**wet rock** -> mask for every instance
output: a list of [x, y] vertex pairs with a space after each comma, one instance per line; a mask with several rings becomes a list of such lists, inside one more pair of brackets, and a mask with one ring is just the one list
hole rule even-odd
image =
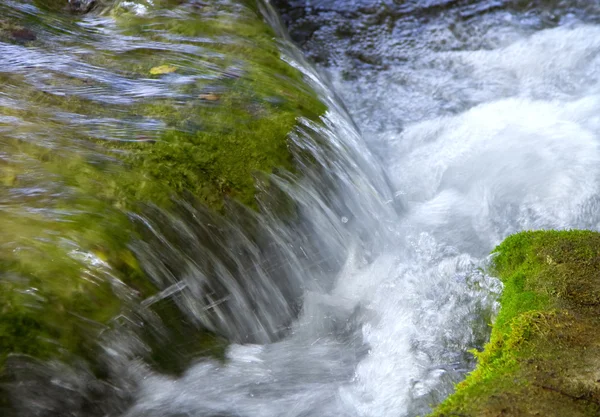
[[70, 11], [75, 14], [84, 14], [89, 12], [94, 9], [97, 5], [97, 0], [69, 0], [68, 6]]
[[26, 28], [19, 28], [21, 29], [16, 29], [11, 31], [11, 35], [14, 40], [23, 42], [32, 41], [36, 40], [37, 38], [36, 34], [31, 30]]
[[595, 417], [600, 415], [600, 389], [597, 383], [600, 372], [600, 336], [597, 330], [600, 323], [600, 233], [589, 231], [542, 231], [538, 232], [523, 232], [509, 237], [495, 250], [494, 267], [505, 286], [500, 300], [501, 310], [493, 326], [490, 342], [477, 354], [478, 366], [457, 388], [456, 392], [435, 409], [431, 417], [470, 416], [500, 416]]
[[[288, 145], [288, 136], [302, 116], [316, 121], [326, 108], [304, 82], [301, 73], [283, 60], [274, 32], [255, 11], [242, 2], [211, 2], [212, 14], [184, 4], [148, 3], [145, 15], [117, 7], [102, 18], [110, 21], [100, 33], [67, 13], [87, 13], [95, 2], [38, 1], [27, 11], [0, 1], [0, 43], [32, 42], [42, 33], [51, 33], [44, 48], [20, 49], [0, 74], [2, 165], [0, 169], [0, 200], [5, 210], [0, 222], [0, 376], [9, 357], [22, 354], [42, 361], [53, 360], [69, 365], [76, 361], [87, 362], [97, 372], [99, 339], [122, 325], [137, 345], [131, 349], [157, 368], [169, 367], [174, 373], [201, 355], [219, 356], [225, 343], [206, 335], [206, 321], [200, 322], [183, 303], [159, 308], [160, 293], [187, 275], [183, 258], [161, 258], [138, 238], [146, 226], [131, 220], [138, 217], [147, 219], [156, 214], [143, 212], [143, 207], [155, 207], [165, 225], [173, 221], [172, 206], [183, 201], [207, 213], [212, 224], [228, 215], [226, 204], [242, 207], [251, 219], [257, 206], [255, 172], [269, 173], [279, 167], [293, 171], [293, 156]], [[166, 344], [161, 323], [171, 323], [167, 326], [181, 343], [174, 347]], [[268, 97], [289, 93], [285, 106], [264, 106]], [[147, 255], [157, 268], [143, 269], [140, 259]], [[188, 221], [204, 231], [206, 222], [195, 216]], [[216, 267], [207, 262], [201, 275], [211, 276]], [[199, 240], [198, 248], [215, 240], [209, 237]], [[4, 415], [2, 394], [0, 386], [0, 415]], [[211, 329], [222, 335], [226, 332], [213, 324]], [[34, 18], [36, 32], [26, 27]], [[140, 323], [148, 324], [152, 331], [144, 332]], [[206, 41], [223, 37], [228, 42]], [[227, 298], [225, 288], [218, 295]], [[241, 279], [248, 274], [237, 271]]]

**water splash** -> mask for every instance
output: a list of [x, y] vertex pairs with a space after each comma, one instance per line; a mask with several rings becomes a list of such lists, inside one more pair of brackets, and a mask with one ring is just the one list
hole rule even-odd
[[[396, 64], [384, 70], [359, 72], [349, 81], [329, 68], [337, 90], [364, 131], [362, 135], [319, 74], [306, 64], [296, 49], [282, 40], [283, 59], [300, 69], [330, 109], [319, 124], [304, 118], [290, 139], [298, 168], [297, 176], [284, 172], [259, 179], [260, 214], [249, 213], [233, 204], [227, 221], [181, 200], [173, 211], [148, 206], [134, 218], [144, 232], [133, 248], [144, 269], [161, 291], [118, 319], [102, 338], [104, 371], [113, 385], [97, 380], [85, 365], [17, 362], [13, 370], [23, 382], [12, 391], [21, 400], [22, 414], [54, 415], [195, 416], [412, 416], [428, 412], [430, 404], [440, 401], [473, 365], [466, 350], [483, 344], [501, 285], [485, 273], [490, 249], [508, 234], [528, 228], [598, 227], [599, 138], [595, 26], [558, 27], [533, 34], [538, 28], [482, 15], [493, 39], [483, 46], [478, 38], [461, 51], [412, 49], [409, 41], [400, 48], [410, 57], [411, 65]], [[148, 327], [170, 344], [169, 330], [149, 308], [163, 303], [174, 303], [189, 322], [205, 326], [233, 340], [224, 361], [197, 359], [179, 378], [151, 368], [145, 360], [148, 347], [137, 328]], [[291, 201], [295, 217], [281, 216], [281, 202]], [[267, 4], [262, 9], [274, 26], [278, 22]], [[104, 273], [109, 273], [97, 259], [88, 259]], [[376, 153], [374, 157], [363, 140], [363, 135]], [[171, 94], [167, 88], [151, 94]], [[124, 289], [124, 297], [136, 298]]]

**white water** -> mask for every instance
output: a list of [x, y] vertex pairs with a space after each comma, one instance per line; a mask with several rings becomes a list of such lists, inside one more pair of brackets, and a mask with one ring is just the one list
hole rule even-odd
[[134, 406], [126, 416], [322, 416], [407, 416], [425, 412], [429, 403], [440, 401], [467, 366], [465, 351], [481, 343], [499, 284], [480, 270], [486, 266], [486, 254], [506, 236], [519, 230], [549, 228], [600, 228], [600, 92], [597, 77], [599, 72], [600, 28], [575, 24], [533, 33], [499, 22], [487, 32], [493, 39], [486, 50], [444, 52], [422, 49], [409, 53], [409, 64], [398, 64], [382, 72], [362, 73], [353, 81], [342, 81], [333, 68], [331, 76], [380, 161], [393, 190], [390, 194], [376, 164], [350, 122], [333, 106], [320, 133], [331, 142], [332, 151], [324, 155], [304, 134], [295, 139], [300, 146], [312, 151], [340, 185], [341, 201], [326, 194], [310, 174], [297, 188], [281, 184], [302, 206], [304, 219], [328, 253], [345, 260], [332, 285], [325, 284], [303, 264], [304, 308], [286, 336], [275, 343], [230, 346], [227, 363], [200, 362], [178, 380], [142, 370], [143, 381]]

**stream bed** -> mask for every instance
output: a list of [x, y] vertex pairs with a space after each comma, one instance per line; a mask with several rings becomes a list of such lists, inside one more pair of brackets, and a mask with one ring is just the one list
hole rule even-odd
[[[5, 162], [13, 171], [2, 176], [2, 213], [17, 220], [0, 223], [6, 230], [1, 245], [16, 251], [28, 242], [38, 251], [69, 247], [69, 258], [85, 265], [88, 279], [121, 288], [119, 317], [106, 321], [94, 342], [100, 370], [74, 360], [31, 361], [18, 355], [9, 357], [10, 380], [5, 382], [15, 416], [242, 417], [412, 417], [429, 413], [475, 365], [469, 350], [483, 348], [502, 285], [486, 272], [492, 249], [509, 235], [522, 230], [600, 228], [600, 3], [593, 1], [294, 1], [274, 3], [288, 29], [281, 27], [274, 7], [261, 2], [260, 12], [278, 34], [277, 53], [288, 67], [240, 69], [235, 60], [253, 60], [246, 50], [211, 45], [245, 43], [244, 33], [235, 38], [236, 26], [218, 25], [215, 30], [228, 30], [227, 42], [210, 31], [181, 33], [170, 23], [208, 6], [201, 2], [181, 3], [152, 15], [153, 3], [119, 2], [132, 17], [122, 20], [96, 10], [62, 19], [27, 2], [3, 2], [3, 10], [40, 19], [44, 39], [59, 52], [34, 44], [40, 34], [9, 26], [0, 45], [0, 74], [5, 80], [0, 90], [0, 124]], [[239, 123], [252, 123], [282, 109], [299, 116], [288, 138], [294, 161], [260, 180], [255, 212], [210, 201], [212, 195], [244, 189], [220, 171], [198, 206], [183, 197], [171, 204], [164, 188], [185, 194], [187, 183], [179, 189], [159, 174], [141, 169], [130, 174], [112, 159], [123, 151], [118, 144], [98, 152], [98, 141], [163, 143], [190, 132], [209, 130], [227, 134]], [[153, 291], [112, 273], [110, 248], [133, 253], [127, 268], [140, 268], [152, 283]], [[166, 188], [148, 186], [156, 203], [133, 208], [122, 195], [137, 190], [147, 175], [157, 175]], [[228, 88], [241, 93], [230, 101], [245, 111], [220, 120], [206, 116], [226, 101]], [[160, 311], [176, 310], [185, 326], [171, 325]], [[65, 260], [50, 271], [33, 267], [34, 274], [56, 274], [72, 265]], [[89, 234], [46, 224], [80, 222]], [[8, 254], [0, 259], [6, 265], [36, 259]], [[223, 1], [216, 15], [245, 13]], [[31, 170], [17, 185], [15, 162]], [[90, 245], [97, 238], [116, 243], [108, 249]], [[128, 246], [119, 244], [131, 228], [136, 237]], [[10, 272], [0, 281], [9, 286], [20, 281]], [[52, 305], [39, 296], [40, 311], [52, 311]], [[294, 217], [281, 208], [281, 200], [294, 206]], [[154, 26], [140, 23], [148, 12], [156, 20]], [[86, 171], [64, 171], [67, 161]], [[200, 329], [212, 336], [186, 339]], [[232, 198], [254, 201], [241, 190]], [[43, 104], [30, 112], [26, 100]], [[146, 61], [146, 47], [159, 58]], [[201, 350], [189, 349], [189, 341], [203, 346]], [[204, 209], [212, 203], [219, 214]], [[177, 171], [177, 163], [161, 168]]]

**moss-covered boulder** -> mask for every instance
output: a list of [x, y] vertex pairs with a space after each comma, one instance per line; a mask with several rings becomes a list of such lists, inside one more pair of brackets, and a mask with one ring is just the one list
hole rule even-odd
[[541, 231], [519, 233], [508, 238], [495, 249], [494, 271], [504, 284], [500, 311], [492, 329], [491, 339], [482, 352], [476, 353], [478, 361], [476, 369], [462, 382], [457, 385], [456, 392], [434, 410], [432, 417], [469, 416], [540, 416], [571, 417], [600, 415], [600, 270], [600, 233], [589, 231]]
[[[39, 359], [95, 358], [95, 341], [124, 310], [134, 310], [140, 302], [162, 290], [160, 283], [150, 281], [140, 264], [131, 244], [141, 237], [139, 215], [148, 205], [168, 212], [176, 201], [186, 200], [216, 214], [225, 215], [224, 199], [233, 199], [251, 209], [256, 209], [254, 176], [257, 172], [270, 173], [279, 168], [294, 170], [287, 139], [299, 116], [316, 120], [326, 109], [304, 82], [301, 73], [282, 59], [273, 30], [263, 20], [254, 1], [209, 1], [97, 2], [92, 14], [76, 14], [56, 0], [0, 3], [0, 54], [4, 57], [0, 71], [0, 373], [9, 354], [27, 354]], [[203, 338], [204, 330], [186, 320], [174, 305], [156, 306], [154, 313], [162, 318], [167, 328], [186, 333], [188, 353], [207, 352], [218, 355], [220, 342]], [[169, 367], [174, 363], [173, 346], [160, 346], [148, 356], [158, 362], [166, 354]], [[163, 344], [165, 339], [144, 333], [148, 340]]]

